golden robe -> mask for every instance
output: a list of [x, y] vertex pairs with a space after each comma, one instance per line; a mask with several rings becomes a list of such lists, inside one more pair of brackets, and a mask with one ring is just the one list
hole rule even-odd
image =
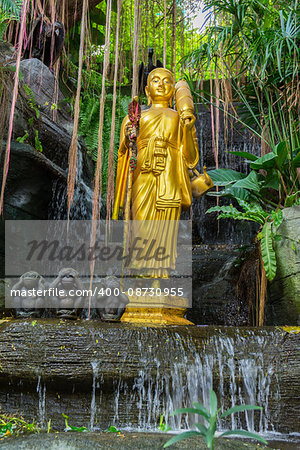
[[[132, 265], [140, 274], [144, 273], [148, 276], [167, 276], [170, 270], [175, 268], [178, 222], [182, 207], [188, 208], [191, 204], [192, 196], [190, 178], [187, 169], [192, 169], [197, 165], [199, 157], [195, 126], [191, 130], [185, 131], [181, 125], [178, 112], [172, 109], [160, 107], [152, 108], [142, 112], [139, 127], [139, 135], [137, 141], [137, 164], [133, 177], [131, 204], [131, 220], [145, 222], [141, 224], [133, 223], [131, 238], [138, 236], [149, 241], [140, 255], [146, 255], [150, 244], [154, 254], [155, 248], [164, 247], [168, 256], [162, 262], [155, 259], [136, 261]], [[122, 124], [118, 160], [113, 218], [118, 220], [119, 208], [124, 209], [125, 203], [129, 164], [129, 148], [125, 133], [128, 116], [126, 116]], [[192, 133], [193, 148], [187, 148], [184, 144], [184, 133]]]

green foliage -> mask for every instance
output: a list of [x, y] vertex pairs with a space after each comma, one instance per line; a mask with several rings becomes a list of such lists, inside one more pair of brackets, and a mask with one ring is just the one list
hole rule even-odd
[[291, 150], [287, 141], [283, 141], [274, 146], [272, 151], [260, 157], [248, 154], [244, 152], [228, 152], [239, 157], [246, 158], [250, 164], [250, 168], [253, 169], [248, 176], [242, 173], [234, 171], [230, 169], [216, 169], [209, 172], [209, 173], [215, 185], [225, 189], [217, 193], [211, 193], [208, 195], [215, 195], [223, 197], [240, 198], [254, 201], [262, 205], [267, 212], [274, 207], [289, 207], [299, 202], [300, 196], [300, 187], [297, 170], [300, 160], [298, 157], [299, 149]]
[[[37, 151], [41, 152], [43, 151], [43, 147], [41, 142], [39, 138], [39, 134], [38, 130], [34, 130], [34, 147]], [[31, 140], [29, 134], [27, 130], [25, 130], [25, 134], [21, 137], [17, 137], [16, 141], [20, 143], [24, 143], [29, 142], [27, 143], [31, 144]], [[28, 121], [29, 123], [29, 120]]]
[[276, 145], [271, 152], [259, 158], [244, 152], [229, 152], [247, 159], [252, 169], [248, 176], [230, 169], [218, 169], [212, 170], [208, 173], [216, 186], [223, 187], [219, 192], [212, 192], [208, 195], [216, 195], [220, 197], [227, 197], [236, 199], [245, 212], [242, 212], [232, 206], [217, 206], [209, 209], [206, 213], [220, 212], [218, 219], [227, 218], [237, 220], [248, 220], [256, 222], [262, 227], [257, 236], [260, 243], [262, 258], [268, 280], [272, 281], [276, 274], [276, 257], [273, 245], [276, 234], [276, 230], [282, 222], [282, 208], [292, 206], [300, 203], [299, 181], [297, 176], [298, 158], [298, 148], [291, 152], [288, 143], [284, 141]]
[[20, 143], [24, 143], [28, 140], [29, 136], [29, 134], [27, 130], [25, 130], [25, 134], [21, 137], [17, 137], [16, 141]]
[[[176, 70], [178, 77], [182, 66], [177, 62], [184, 56], [184, 52], [191, 51], [195, 40], [196, 32], [193, 28], [193, 17], [200, 7], [195, 0], [190, 1], [184, 0], [177, 2], [177, 17], [173, 22], [173, 0], [167, 0], [166, 58], [167, 62], [166, 67], [170, 69], [172, 64], [174, 65], [175, 55], [174, 23], [176, 22], [176, 57], [177, 61]], [[154, 48], [154, 57], [163, 61], [164, 7], [161, 2], [148, 2], [140, 7], [140, 41], [142, 45], [138, 60], [148, 64], [148, 48]], [[102, 67], [104, 52], [103, 46], [105, 39], [106, 13], [106, 2], [100, 1], [96, 7], [89, 12], [88, 21], [89, 35], [86, 40], [85, 56], [89, 55], [88, 66], [96, 70], [102, 71]], [[133, 38], [134, 2], [130, 0], [123, 0], [120, 35], [121, 39], [120, 52], [119, 80], [121, 84], [131, 84], [132, 68], [133, 50], [132, 48]], [[69, 57], [73, 63], [78, 64], [78, 57], [80, 41], [80, 21], [68, 30], [66, 37], [66, 46], [69, 50]], [[116, 37], [117, 2], [113, 1], [112, 6], [110, 46], [110, 63], [114, 65]]]
[[206, 213], [216, 212], [220, 212], [218, 219], [224, 218], [228, 218], [238, 220], [254, 221], [263, 226], [269, 215], [263, 209], [260, 205], [254, 203], [252, 204], [240, 199], [237, 199], [239, 204], [246, 212], [242, 212], [235, 208], [234, 208], [232, 204], [228, 206], [218, 206], [210, 208]]
[[264, 267], [266, 272], [266, 276], [270, 282], [272, 281], [276, 274], [277, 265], [276, 262], [276, 257], [273, 246], [273, 240], [274, 234], [272, 229], [274, 225], [270, 222], [266, 222], [262, 229], [263, 230], [259, 233], [258, 240], [261, 236], [260, 244], [261, 242], [261, 250]]
[[230, 185], [237, 181], [246, 177], [246, 175], [240, 172], [230, 169], [215, 169], [217, 170], [212, 170], [209, 172], [210, 176], [213, 180], [215, 186], [223, 186]]
[[35, 149], [40, 152], [44, 151], [43, 150], [43, 148], [41, 142], [39, 138], [39, 134], [38, 130], [35, 130]]
[[21, 10], [23, 2], [23, 0], [0, 0], [0, 12], [1, 14], [5, 14], [10, 17], [8, 18], [15, 19], [20, 19]]
[[[211, 77], [211, 72], [215, 72], [215, 77], [226, 79], [233, 95], [237, 115], [229, 108], [224, 108], [224, 101], [216, 101], [214, 93], [194, 89], [195, 98], [223, 110], [228, 117], [236, 120], [257, 137], [272, 150], [259, 158], [247, 152], [229, 152], [239, 157], [246, 158], [250, 163], [251, 173], [239, 181], [228, 172], [228, 180], [216, 178], [216, 185], [225, 187], [220, 196], [245, 199], [252, 202], [256, 199], [260, 204], [265, 204], [266, 208], [281, 206], [290, 206], [298, 202], [300, 186], [297, 170], [300, 164], [300, 146], [299, 107], [300, 103], [298, 85], [300, 54], [300, 27], [297, 22], [298, 7], [296, 0], [289, 2], [285, 0], [205, 0], [205, 9], [208, 14], [209, 25], [199, 39], [198, 48], [185, 58], [185, 62], [195, 78], [201, 76]], [[218, 176], [226, 176], [222, 172]]]
[[[24, 84], [24, 90], [27, 96], [27, 100], [30, 107], [34, 112], [35, 113], [35, 117], [30, 117], [28, 120], [28, 126], [33, 127], [35, 119], [39, 119], [40, 117], [40, 113], [39, 106], [36, 102], [32, 89], [26, 84]], [[37, 151], [42, 152], [43, 150], [42, 144], [39, 138], [39, 132], [38, 130], [34, 130], [34, 137], [30, 136], [29, 132], [25, 129], [25, 134], [21, 137], [16, 138], [17, 142], [22, 143], [28, 142], [28, 143], [32, 144]]]
[[87, 428], [83, 426], [79, 427], [71, 426], [68, 424], [68, 419], [70, 418], [66, 415], [62, 413], [63, 418], [64, 416], [65, 422], [65, 431], [68, 432], [88, 432], [88, 430]]
[[40, 428], [36, 422], [28, 423], [22, 418], [0, 414], [0, 438], [6, 438], [12, 436], [17, 436], [21, 434], [30, 433], [40, 433]]
[[119, 431], [115, 426], [110, 426], [106, 431], [106, 432], [111, 433], [121, 433], [120, 429]]
[[[95, 162], [97, 159], [99, 120], [100, 96], [95, 93], [86, 92], [81, 100], [79, 134], [84, 137], [86, 145], [90, 152], [91, 157]], [[105, 195], [107, 188], [108, 166], [109, 149], [111, 126], [112, 104], [113, 97], [112, 94], [107, 94], [105, 100], [104, 119], [102, 145], [103, 149], [102, 183], [102, 194]], [[127, 115], [128, 109], [128, 105], [132, 99], [128, 96], [118, 96], [116, 108], [116, 116], [114, 150], [114, 154], [115, 170], [117, 165], [118, 148], [121, 126], [123, 118]]]
[[165, 423], [165, 419], [164, 415], [161, 414], [160, 416], [159, 427], [158, 426], [159, 431], [163, 432], [167, 432], [171, 430], [171, 428]]
[[35, 111], [36, 117], [38, 120], [40, 117], [40, 113], [39, 106], [36, 101], [32, 89], [26, 84], [23, 85], [23, 86], [25, 93], [26, 93], [29, 106]]
[[[204, 59], [208, 58], [207, 65], [214, 64], [216, 56], [220, 56], [220, 50], [222, 46], [222, 58], [227, 58], [228, 70], [237, 75], [245, 72], [256, 77], [263, 82], [275, 73], [283, 80], [285, 76], [297, 73], [299, 61], [294, 61], [300, 53], [297, 47], [297, 42], [300, 32], [300, 28], [297, 24], [297, 4], [295, 0], [288, 3], [284, 0], [204, 0], [205, 5], [204, 12], [207, 12], [209, 25], [206, 30], [205, 37], [201, 35], [200, 46], [191, 54], [194, 63], [203, 63]], [[240, 65], [238, 69], [235, 64], [238, 59]], [[231, 61], [226, 57], [231, 55]]]
[[219, 212], [218, 219], [224, 218], [228, 218], [236, 220], [240, 220], [253, 221], [259, 224], [262, 228], [260, 232], [258, 233], [257, 238], [260, 242], [263, 264], [266, 272], [266, 276], [270, 282], [273, 280], [276, 274], [277, 265], [275, 252], [273, 247], [273, 243], [276, 235], [276, 230], [282, 222], [283, 218], [282, 210], [274, 211], [273, 209], [270, 213], [266, 212], [260, 204], [256, 203], [249, 203], [239, 198], [237, 198], [238, 203], [245, 211], [240, 211], [232, 205], [226, 206], [218, 206], [208, 209], [206, 213]]
[[20, 20], [21, 11], [23, 0], [0, 0], [0, 38], [2, 38], [3, 34], [4, 34], [8, 24], [11, 20]]
[[[262, 407], [253, 405], [239, 405], [233, 407], [221, 414], [221, 408], [218, 410], [217, 403], [217, 397], [214, 391], [210, 388], [210, 408], [209, 410], [202, 405], [196, 402], [193, 403], [194, 407], [178, 409], [172, 413], [172, 415], [186, 413], [190, 413], [199, 415], [203, 417], [208, 426], [202, 423], [196, 423], [195, 425], [198, 431], [187, 431], [175, 436], [164, 445], [164, 449], [180, 441], [189, 437], [198, 436], [202, 436], [206, 442], [207, 448], [213, 450], [215, 441], [215, 436], [217, 429], [217, 424], [220, 420], [232, 414], [243, 411], [250, 410], [262, 410]], [[244, 430], [232, 430], [222, 433], [219, 437], [231, 435], [239, 435], [257, 440], [264, 444], [268, 443], [258, 435]]]

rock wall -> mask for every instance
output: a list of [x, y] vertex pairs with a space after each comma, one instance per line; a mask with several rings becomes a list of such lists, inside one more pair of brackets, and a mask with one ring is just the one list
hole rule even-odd
[[[66, 210], [65, 199], [55, 198], [59, 186], [60, 192], [66, 189], [68, 162], [68, 153], [72, 135], [73, 123], [68, 106], [52, 72], [39, 59], [28, 59], [21, 62], [22, 77], [14, 120], [11, 157], [6, 190], [4, 210], [5, 218], [22, 219], [51, 219], [55, 214], [53, 206], [58, 209], [61, 202]], [[87, 189], [91, 188], [94, 172], [93, 164], [87, 153], [87, 149], [79, 143], [78, 152], [77, 185], [84, 184]], [[40, 142], [42, 147], [42, 152], [34, 148], [36, 136]], [[26, 132], [29, 137], [21, 144], [15, 141], [25, 136]], [[87, 204], [91, 201], [90, 196], [85, 193], [84, 200]], [[0, 49], [4, 54], [3, 44]]]
[[[242, 245], [251, 243], [257, 228], [255, 224], [247, 223], [224, 219], [217, 221], [217, 213], [205, 214], [206, 210], [217, 204], [216, 198], [206, 195], [199, 199], [193, 199], [192, 211], [193, 225], [193, 241], [195, 245], [202, 244], [232, 244]], [[230, 120], [226, 125], [224, 122], [224, 115], [220, 110], [220, 128], [218, 136], [218, 166], [221, 168], [229, 168], [246, 173], [249, 172], [249, 164], [242, 158], [229, 154], [228, 151], [247, 151], [256, 155], [260, 155], [260, 142], [252, 137], [241, 126], [236, 120]], [[198, 170], [202, 173], [203, 165], [206, 165], [207, 169], [211, 170], [216, 168], [216, 158], [214, 154], [211, 120], [211, 113], [209, 109], [202, 104], [198, 104], [196, 109], [197, 115], [196, 126], [200, 157], [198, 166]], [[231, 200], [221, 199], [220, 203], [235, 202]]]
[[282, 239], [275, 242], [275, 246], [277, 265], [277, 273], [275, 278], [269, 287], [269, 296], [267, 324], [277, 324], [300, 325], [300, 206], [295, 206], [290, 208], [286, 208], [283, 213], [284, 217], [283, 221], [277, 233]]

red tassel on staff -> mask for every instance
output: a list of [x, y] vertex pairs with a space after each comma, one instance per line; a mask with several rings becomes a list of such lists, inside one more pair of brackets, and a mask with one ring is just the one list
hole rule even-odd
[[137, 159], [137, 139], [139, 132], [139, 122], [141, 115], [141, 110], [140, 106], [138, 102], [138, 97], [136, 96], [129, 105], [128, 110], [128, 115], [130, 122], [127, 126], [126, 132], [129, 139], [129, 150], [130, 154], [128, 179], [127, 188], [126, 204], [125, 213], [125, 220], [130, 220], [130, 207], [132, 186], [133, 178], [133, 174], [136, 167]]

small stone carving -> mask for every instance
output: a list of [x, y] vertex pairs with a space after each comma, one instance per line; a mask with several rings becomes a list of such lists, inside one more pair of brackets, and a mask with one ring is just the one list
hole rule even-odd
[[[40, 316], [41, 312], [40, 308], [45, 307], [45, 296], [43, 295], [45, 290], [45, 281], [43, 277], [34, 271], [30, 271], [25, 273], [21, 276], [19, 280], [12, 288], [12, 292], [16, 292], [18, 295], [13, 296], [13, 302], [16, 307], [16, 317], [23, 318], [32, 317], [36, 317]], [[41, 291], [42, 295], [38, 295], [37, 291]]]
[[118, 278], [114, 276], [107, 276], [101, 280], [102, 289], [98, 290], [98, 293], [95, 300], [95, 305], [99, 312], [102, 321], [114, 322], [118, 322], [125, 310], [126, 305], [130, 302], [127, 295], [122, 293], [120, 287], [120, 283]]
[[50, 284], [49, 289], [51, 304], [51, 308], [57, 308], [56, 316], [60, 318], [75, 319], [77, 318], [77, 307], [79, 306], [82, 299], [83, 285], [80, 279], [77, 271], [72, 268], [64, 268], [60, 270], [60, 271], [56, 279]]

